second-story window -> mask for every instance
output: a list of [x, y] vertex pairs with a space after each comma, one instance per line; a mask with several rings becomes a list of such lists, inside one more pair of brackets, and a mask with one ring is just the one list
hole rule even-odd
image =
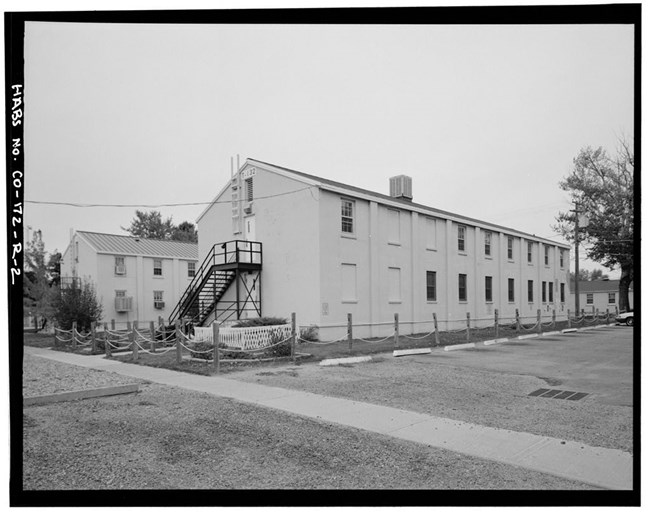
[[549, 260], [550, 250], [549, 246], [545, 245], [544, 248], [544, 263], [547, 267], [549, 264]]
[[462, 226], [458, 226], [458, 251], [463, 252], [465, 251], [465, 243], [466, 227]]
[[153, 264], [153, 275], [156, 276], [162, 276], [162, 260], [160, 259], [154, 259]]
[[527, 261], [528, 263], [532, 263], [533, 261], [533, 243], [531, 242], [527, 242]]
[[514, 241], [513, 237], [508, 237], [507, 240], [507, 256], [509, 260], [513, 260], [513, 247]]
[[491, 252], [492, 234], [491, 232], [485, 232], [484, 243], [485, 256], [491, 256]]
[[354, 234], [354, 202], [350, 200], [346, 199], [341, 199], [341, 229], [343, 233], [350, 234]]
[[126, 275], [125, 258], [122, 256], [115, 256], [115, 275]]
[[196, 272], [196, 263], [194, 262], [188, 262], [187, 265], [187, 274], [189, 278], [191, 278], [195, 276]]
[[559, 261], [560, 259], [560, 268], [564, 268], [564, 251], [562, 250], [560, 250]]

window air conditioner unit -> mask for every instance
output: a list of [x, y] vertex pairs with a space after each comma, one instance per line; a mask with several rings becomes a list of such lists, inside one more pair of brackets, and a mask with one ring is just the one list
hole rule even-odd
[[165, 305], [164, 301], [155, 301], [154, 304], [154, 308], [157, 309], [162, 309], [166, 306]]
[[249, 203], [244, 206], [243, 210], [245, 214], [251, 214], [253, 209], [253, 203], [251, 202], [247, 202]]
[[115, 274], [118, 275], [125, 275], [126, 273], [126, 267], [123, 265], [119, 265], [115, 266]]

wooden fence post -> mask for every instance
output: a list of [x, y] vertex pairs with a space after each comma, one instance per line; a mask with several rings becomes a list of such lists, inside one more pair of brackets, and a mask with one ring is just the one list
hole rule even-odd
[[394, 347], [396, 348], [398, 347], [399, 337], [399, 314], [395, 312], [394, 317]]
[[466, 326], [467, 324], [466, 331], [466, 340], [468, 344], [470, 341], [470, 323], [471, 325], [470, 318], [470, 314], [468, 311], [466, 314]]
[[517, 308], [515, 311], [516, 331], [516, 333], [519, 333], [521, 330], [521, 325], [520, 320], [519, 311]]
[[542, 324], [541, 313], [541, 309], [538, 309], [537, 312], [537, 316], [538, 334], [541, 335], [542, 333]]
[[136, 333], [137, 328], [138, 324], [137, 321], [134, 321], [132, 327], [131, 337], [132, 349], [132, 358], [135, 362], [139, 357], [138, 352], [138, 347]]
[[294, 364], [295, 364], [295, 357], [296, 335], [296, 313], [292, 311], [291, 318], [291, 359]]
[[437, 317], [436, 313], [433, 313], [434, 329], [434, 341], [437, 346], [438, 344], [439, 346], [440, 342]]
[[498, 339], [499, 337], [499, 322], [498, 309], [495, 309], [494, 313], [495, 321], [495, 339]]
[[348, 344], [349, 350], [351, 353], [352, 349], [352, 314], [348, 312], [347, 317], [347, 324], [348, 340]]
[[72, 341], [73, 347], [75, 347], [76, 349], [77, 343], [76, 337], [77, 329], [77, 323], [78, 322], [74, 321], [72, 323]]
[[105, 328], [104, 337], [104, 341], [105, 353], [106, 357], [111, 357], [111, 349], [108, 332], [108, 326], [105, 322], [104, 326]]
[[111, 330], [115, 331], [115, 319], [111, 319]]
[[555, 329], [556, 325], [556, 311], [554, 308], [552, 311], [552, 329]]
[[155, 336], [155, 332], [154, 323], [152, 320], [150, 323], [150, 334], [151, 338], [150, 347], [150, 351], [155, 354], [156, 349]]
[[571, 328], [571, 310], [569, 309], [567, 309], [567, 314], [568, 328]]
[[53, 325], [53, 346], [55, 349], [58, 345], [57, 336], [57, 329], [56, 325]]
[[91, 350], [93, 355], [95, 354], [97, 350], [96, 339], [96, 322], [91, 322]]
[[606, 324], [609, 324], [609, 308], [606, 308]]
[[219, 326], [218, 322], [214, 321], [212, 325], [213, 325], [213, 368], [218, 376], [219, 372], [220, 366], [219, 359], [219, 352], [218, 348], [219, 344]]
[[176, 319], [175, 326], [176, 348], [176, 359], [179, 364], [182, 362], [182, 352], [181, 341], [182, 337], [180, 329], [180, 321]]

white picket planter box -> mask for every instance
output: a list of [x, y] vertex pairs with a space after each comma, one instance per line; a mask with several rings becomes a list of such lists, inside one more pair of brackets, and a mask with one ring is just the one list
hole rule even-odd
[[[254, 327], [232, 328], [219, 327], [219, 343], [227, 347], [248, 350], [252, 350], [269, 346], [279, 341], [287, 339], [291, 336], [291, 324], [264, 326]], [[191, 341], [213, 342], [213, 329], [210, 325], [209, 327], [194, 327], [195, 336]]]

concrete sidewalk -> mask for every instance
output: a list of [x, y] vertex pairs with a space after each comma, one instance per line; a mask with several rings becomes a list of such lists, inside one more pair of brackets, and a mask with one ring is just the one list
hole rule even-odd
[[31, 347], [24, 347], [26, 353], [79, 366], [112, 372], [161, 384], [202, 392], [292, 413], [323, 421], [373, 432], [473, 456], [550, 474], [607, 489], [625, 490], [632, 489], [633, 455], [623, 451], [589, 446], [583, 443], [494, 428], [377, 405], [280, 388], [254, 384], [214, 376], [210, 377], [108, 360], [101, 356], [86, 356]]

